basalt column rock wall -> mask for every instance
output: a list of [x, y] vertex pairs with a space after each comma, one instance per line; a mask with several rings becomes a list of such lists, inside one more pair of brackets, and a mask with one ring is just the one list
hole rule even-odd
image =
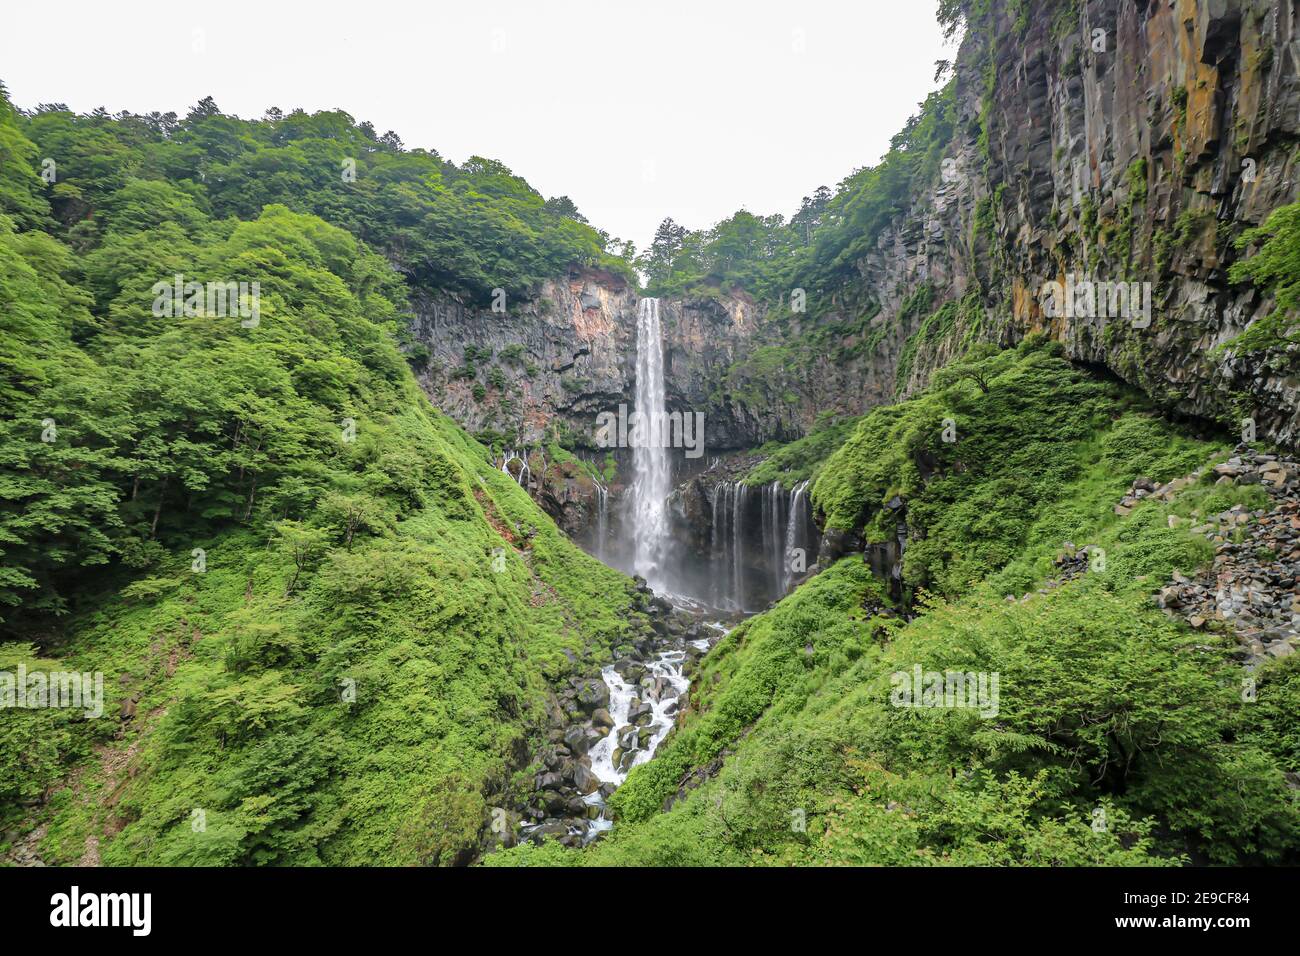
[[[1293, 444], [1300, 436], [1300, 372], [1295, 345], [1246, 354], [1231, 341], [1273, 310], [1273, 303], [1248, 285], [1230, 283], [1227, 270], [1247, 251], [1234, 248], [1236, 237], [1300, 195], [1300, 8], [1291, 0], [1103, 0], [1025, 4], [999, 0], [969, 25], [956, 67], [958, 127], [939, 175], [879, 237], [874, 252], [858, 262], [859, 283], [841, 293], [846, 300], [880, 306], [872, 325], [879, 340], [861, 366], [864, 399], [892, 390], [905, 397], [924, 387], [933, 371], [975, 340], [1012, 344], [1031, 332], [1043, 331], [1063, 343], [1072, 358], [1105, 366], [1173, 410], [1234, 425], [1244, 416], [1255, 418], [1261, 435]], [[1149, 283], [1152, 293], [1151, 325], [1137, 328], [1124, 317], [1052, 316], [1044, 308], [1043, 287], [1070, 277], [1101, 282]], [[936, 307], [970, 295], [951, 323], [922, 328]], [[928, 307], [912, 309], [923, 290]]]
[[[612, 448], [617, 473], [597, 485], [590, 471], [551, 455], [552, 442], [574, 450], [603, 469], [605, 454], [596, 444], [600, 413], [635, 410], [637, 292], [618, 277], [588, 270], [575, 270], [563, 279], [546, 282], [536, 295], [521, 300], [505, 299], [500, 310], [471, 307], [450, 296], [417, 297], [412, 336], [425, 358], [418, 377], [434, 404], [473, 434], [510, 451], [501, 460], [566, 531], [584, 541], [596, 532], [594, 523], [603, 508], [610, 518], [609, 534], [618, 537], [618, 498], [630, 477], [630, 451]], [[704, 445], [695, 451], [710, 458], [776, 438], [798, 437], [801, 425], [734, 398], [725, 387], [728, 368], [753, 349], [760, 323], [758, 307], [745, 294], [661, 301], [667, 411], [704, 417]], [[674, 450], [674, 480], [682, 480], [707, 463]]]
[[[1262, 434], [1295, 442], [1300, 393], [1294, 349], [1255, 353], [1219, 349], [1273, 308], [1250, 287], [1229, 284], [1226, 271], [1239, 254], [1232, 244], [1240, 233], [1300, 196], [1297, 165], [1300, 123], [1300, 8], [1291, 0], [1100, 0], [1080, 6], [1079, 28], [1053, 40], [1050, 23], [1036, 18], [1025, 49], [1001, 42], [991, 52], [999, 91], [991, 123], [993, 209], [998, 240], [1006, 254], [1010, 288], [1002, 283], [1003, 335], [1045, 328], [1079, 359], [1099, 362], [1181, 411], [1213, 418], [1247, 415], [1257, 418]], [[1047, 318], [1033, 294], [1039, 284], [1072, 273], [1106, 279], [1151, 282], [1154, 293], [1152, 325], [1144, 330], [1120, 321]]]
[[635, 364], [635, 318], [638, 293], [618, 277], [603, 273], [575, 270], [566, 277], [545, 283], [536, 295], [522, 300], [503, 297], [500, 310], [473, 308], [449, 296], [417, 298], [413, 338], [428, 351], [428, 362], [418, 376], [434, 404], [473, 434], [496, 433], [515, 446], [528, 447], [564, 435], [592, 436], [597, 414], [630, 400]]

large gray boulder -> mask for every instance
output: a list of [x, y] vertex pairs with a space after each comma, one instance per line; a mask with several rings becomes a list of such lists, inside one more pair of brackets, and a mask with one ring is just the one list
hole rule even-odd
[[589, 714], [600, 708], [607, 708], [610, 701], [609, 688], [602, 679], [587, 679], [580, 685], [577, 695], [577, 701], [580, 707]]
[[601, 782], [591, 770], [582, 764], [574, 764], [574, 785], [579, 792], [585, 796], [598, 790]]

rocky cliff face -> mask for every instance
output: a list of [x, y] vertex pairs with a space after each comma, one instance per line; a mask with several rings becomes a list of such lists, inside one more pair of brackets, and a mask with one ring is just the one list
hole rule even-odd
[[[887, 373], [892, 357], [911, 352], [908, 366], [893, 362], [900, 394], [915, 392], [971, 336], [1010, 342], [1041, 330], [1064, 343], [1073, 359], [1102, 364], [1176, 410], [1237, 426], [1241, 417], [1252, 416], [1261, 435], [1292, 444], [1299, 436], [1300, 385], [1294, 349], [1244, 355], [1220, 348], [1273, 308], [1251, 288], [1229, 284], [1226, 270], [1239, 255], [1232, 241], [1274, 209], [1297, 200], [1297, 134], [1300, 130], [1300, 13], [1285, 0], [1093, 0], [1082, 5], [994, 3], [985, 21], [972, 25], [957, 65], [960, 125], [938, 181], [880, 238], [876, 252], [858, 264], [862, 283], [880, 305], [877, 374]], [[1054, 314], [1043, 288], [1072, 276], [1098, 283], [1137, 283], [1151, 289], [1150, 325], [1123, 315]], [[923, 329], [927, 310], [908, 310], [909, 299], [925, 286], [933, 305], [977, 293], [972, 308], [955, 310], [955, 321]]]
[[598, 413], [626, 402], [634, 369], [636, 292], [614, 275], [576, 270], [563, 278], [546, 283], [535, 297], [519, 301], [502, 300], [500, 310], [468, 308], [452, 296], [416, 300], [413, 337], [428, 350], [428, 361], [419, 378], [435, 404], [473, 434], [496, 433], [509, 445], [524, 448], [570, 433], [590, 437]]
[[791, 440], [803, 433], [805, 424], [793, 417], [779, 396], [790, 387], [781, 368], [765, 375], [756, 383], [761, 391], [746, 392], [745, 366], [767, 343], [780, 341], [771, 331], [763, 328], [764, 309], [742, 291], [709, 298], [665, 299], [660, 306], [665, 339], [667, 401], [670, 409], [701, 411], [705, 416], [706, 449], [710, 456], [753, 447], [770, 440]]
[[[429, 353], [419, 378], [436, 405], [473, 433], [499, 437], [508, 445], [524, 449], [557, 437], [573, 447], [594, 446], [598, 413], [634, 406], [638, 294], [614, 275], [576, 270], [565, 279], [546, 283], [534, 298], [510, 303], [501, 312], [469, 308], [450, 296], [417, 300], [413, 336]], [[727, 389], [727, 373], [761, 343], [759, 307], [744, 292], [715, 297], [665, 300], [661, 306], [668, 409], [704, 413], [707, 454], [751, 447], [773, 438], [795, 438], [804, 430], [797, 418], [767, 414], [770, 410]]]

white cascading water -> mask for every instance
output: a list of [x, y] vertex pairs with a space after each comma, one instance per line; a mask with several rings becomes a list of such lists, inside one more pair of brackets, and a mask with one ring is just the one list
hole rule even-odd
[[764, 546], [770, 569], [774, 594], [777, 599], [784, 595], [786, 582], [785, 575], [786, 555], [785, 539], [788, 535], [788, 522], [785, 515], [786, 505], [786, 497], [782, 483], [778, 480], [771, 483], [763, 489], [762, 509]]
[[[794, 549], [803, 547], [806, 534], [806, 507], [805, 496], [810, 481], [806, 480], [796, 485], [792, 493], [787, 522], [782, 565], [780, 593], [785, 595], [789, 590], [793, 579], [794, 569]], [[802, 565], [806, 569], [806, 553]]]
[[[646, 685], [651, 684], [657, 678], [663, 678], [663, 691], [657, 695], [651, 692], [649, 687], [630, 684], [611, 666], [604, 669], [601, 674], [610, 690], [609, 712], [616, 726], [589, 751], [592, 773], [603, 782], [621, 785], [631, 767], [647, 761], [673, 725], [679, 696], [688, 688], [689, 680], [681, 674], [686, 655], [683, 650], [664, 651], [647, 665]], [[628, 729], [628, 715], [634, 698], [651, 705], [653, 716], [648, 726], [652, 732], [645, 745], [636, 749], [630, 762], [625, 760], [620, 768], [614, 765], [613, 756], [616, 749], [631, 750], [618, 740], [619, 731], [634, 733], [640, 728]]]
[[[522, 486], [527, 486], [526, 482], [531, 481], [531, 471], [528, 464], [526, 452], [520, 452], [513, 449], [508, 449], [504, 452], [500, 470], [504, 473], [513, 478]], [[508, 465], [517, 461], [520, 465], [518, 475], [512, 475]]]
[[748, 491], [748, 486], [741, 482], [736, 482], [732, 488], [732, 502], [733, 508], [731, 520], [732, 543], [731, 548], [732, 566], [732, 596], [736, 610], [743, 613], [745, 609], [745, 582], [743, 523]]
[[[683, 650], [663, 651], [647, 665], [647, 675], [639, 685], [630, 683], [611, 665], [603, 669], [602, 676], [610, 691], [608, 710], [615, 725], [606, 736], [594, 744], [589, 752], [592, 774], [604, 784], [621, 785], [632, 767], [649, 760], [673, 726], [680, 700], [691, 682], [682, 674], [686, 656]], [[649, 724], [650, 735], [644, 744], [620, 739], [620, 734], [637, 736], [642, 728], [628, 724], [633, 700], [648, 704], [653, 709]], [[598, 790], [583, 799], [587, 804], [601, 807], [599, 816], [590, 823], [584, 839], [589, 842], [613, 826], [604, 808], [604, 798]], [[615, 750], [628, 751], [631, 757], [621, 754], [617, 765], [614, 760]]]
[[725, 523], [728, 514], [727, 507], [727, 496], [728, 484], [720, 481], [711, 488], [711, 523], [710, 527], [711, 545], [710, 551], [712, 576], [711, 595], [714, 607], [722, 608], [730, 593], [727, 574], [729, 568], [728, 555], [728, 538]]
[[669, 532], [667, 502], [671, 490], [669, 452], [661, 430], [666, 418], [663, 351], [658, 298], [641, 299], [638, 307], [635, 409], [637, 415], [633, 456], [634, 480], [631, 488], [633, 528], [635, 550], [633, 568], [657, 592], [665, 589], [663, 570]]

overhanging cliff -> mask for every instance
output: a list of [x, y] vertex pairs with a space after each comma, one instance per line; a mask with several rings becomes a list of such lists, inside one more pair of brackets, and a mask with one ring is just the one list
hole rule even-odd
[[[892, 375], [899, 396], [915, 393], [936, 369], [974, 340], [987, 339], [1009, 344], [1040, 330], [1063, 342], [1072, 359], [1104, 365], [1172, 410], [1216, 420], [1236, 430], [1242, 417], [1254, 418], [1260, 435], [1295, 442], [1300, 394], [1295, 345], [1247, 353], [1232, 341], [1274, 306], [1251, 286], [1230, 283], [1227, 269], [1247, 251], [1234, 248], [1236, 237], [1300, 195], [1296, 166], [1300, 108], [1300, 35], [1294, 3], [1259, 0], [1095, 0], [1086, 4], [994, 2], [983, 15], [972, 14], [955, 71], [957, 132], [934, 181], [879, 237], [874, 251], [857, 263], [858, 288], [845, 292], [850, 301], [875, 303], [878, 343], [862, 364], [867, 378]], [[1099, 283], [1137, 283], [1151, 289], [1150, 325], [1126, 315], [1050, 314], [1043, 290], [1071, 279]]]

